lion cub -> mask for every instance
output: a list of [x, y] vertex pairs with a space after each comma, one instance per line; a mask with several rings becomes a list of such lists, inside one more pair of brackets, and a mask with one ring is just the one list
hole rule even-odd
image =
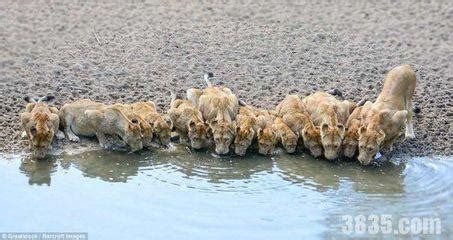
[[170, 117], [166, 115], [162, 116], [159, 112], [158, 114], [155, 104], [151, 100], [146, 102], [137, 102], [130, 105], [131, 110], [138, 115], [147, 122], [151, 126], [154, 138], [154, 141], [164, 146], [170, 145], [171, 132], [173, 127], [173, 123]]
[[354, 110], [349, 117], [346, 123], [346, 130], [344, 138], [342, 143], [343, 153], [344, 156], [350, 158], [354, 157], [356, 153], [356, 151], [358, 147], [358, 140], [359, 136], [358, 131], [361, 126], [362, 122], [362, 113], [366, 112], [369, 107], [371, 103], [372, 102], [366, 101], [365, 105], [355, 108]]
[[255, 110], [257, 131], [258, 153], [265, 155], [273, 154], [276, 146], [278, 142], [278, 138], [276, 132], [274, 128], [274, 120], [276, 116], [274, 113], [267, 110], [259, 109]]
[[181, 143], [188, 144], [195, 149], [199, 149], [203, 148], [207, 146], [209, 142], [208, 133], [208, 126], [204, 123], [202, 115], [198, 108], [194, 106], [192, 102], [188, 100], [176, 99], [176, 95], [172, 92], [172, 99], [168, 113], [174, 125], [175, 131], [179, 134]]
[[55, 135], [58, 138], [64, 138], [59, 131], [59, 122], [58, 109], [49, 106], [47, 103], [55, 98], [52, 96], [47, 96], [39, 99], [33, 99], [27, 96], [25, 99], [28, 103], [25, 110], [21, 115], [21, 124], [26, 137], [28, 138], [33, 157], [40, 159], [44, 158], [51, 149], [51, 145]]
[[239, 110], [239, 102], [236, 96], [231, 91], [231, 90], [225, 87], [213, 87], [207, 76], [205, 76], [205, 80], [208, 86], [201, 93], [199, 89], [187, 89], [187, 97], [193, 104], [197, 106], [206, 122], [207, 122], [211, 130], [215, 144], [215, 152], [218, 154], [226, 154], [229, 152], [229, 148], [234, 139], [236, 131], [236, 125], [234, 121]]
[[276, 117], [274, 121], [273, 127], [275, 131], [275, 133], [280, 142], [284, 148], [288, 153], [294, 153], [296, 150], [298, 142], [298, 135], [293, 132], [285, 123], [282, 118], [278, 117]]
[[62, 107], [59, 113], [60, 123], [67, 138], [71, 141], [79, 141], [77, 135], [84, 136], [96, 136], [102, 148], [107, 148], [111, 147], [107, 143], [106, 135], [110, 135], [118, 138], [130, 147], [132, 152], [140, 150], [143, 148], [142, 137], [142, 131], [140, 127], [140, 116], [129, 112], [130, 117], [126, 117], [123, 108], [119, 105], [107, 105], [89, 100], [86, 99], [67, 104]]
[[321, 141], [324, 151], [324, 155], [326, 159], [331, 160], [338, 158], [345, 132], [344, 124], [346, 123], [348, 117], [355, 107], [355, 104], [346, 100], [344, 101], [339, 101], [333, 96], [325, 92], [317, 92], [311, 95], [310, 95], [303, 99], [305, 105], [312, 118], [315, 125], [320, 127]]
[[[143, 147], [149, 147], [153, 146], [153, 138], [154, 136], [153, 129], [149, 122], [145, 119], [143, 117], [139, 112], [134, 112], [131, 105], [127, 104], [115, 104], [116, 107], [122, 111], [127, 118], [131, 119], [135, 117], [137, 115], [141, 117], [138, 119], [140, 126], [142, 138]], [[114, 142], [117, 143], [119, 142]]]
[[256, 137], [256, 117], [253, 110], [250, 106], [243, 106], [239, 108], [239, 113], [236, 117], [236, 124], [237, 126], [235, 139], [234, 140], [235, 154], [242, 156], [246, 153], [247, 149], [251, 146], [253, 142]]
[[408, 65], [402, 65], [391, 70], [385, 78], [383, 89], [377, 99], [364, 114], [363, 123], [359, 130], [359, 152], [358, 161], [365, 166], [371, 163], [379, 149], [384, 148], [391, 150], [393, 143], [399, 135], [404, 124], [406, 128], [405, 137], [410, 139], [415, 137], [412, 122], [412, 98], [414, 94], [416, 83], [416, 75], [413, 69]]
[[278, 116], [282, 118], [283, 122], [300, 138], [302, 138], [304, 146], [307, 148], [314, 157], [319, 157], [322, 153], [322, 145], [320, 139], [320, 132], [319, 128], [314, 125], [312, 120], [305, 106], [300, 98], [296, 95], [287, 95], [284, 100], [277, 105], [276, 110]]

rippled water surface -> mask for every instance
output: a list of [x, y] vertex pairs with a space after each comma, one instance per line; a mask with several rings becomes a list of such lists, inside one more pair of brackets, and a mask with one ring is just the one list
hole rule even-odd
[[[217, 158], [205, 152], [188, 153], [183, 147], [175, 147], [170, 150], [132, 154], [96, 150], [79, 154], [61, 154], [43, 162], [36, 162], [17, 156], [0, 156], [0, 169], [1, 209], [0, 232], [46, 231], [59, 232], [88, 232], [91, 239], [214, 239], [300, 239], [304, 237], [333, 238], [344, 238], [349, 237], [340, 231], [344, 224], [343, 215], [377, 215], [390, 214], [394, 220], [404, 217], [439, 217], [442, 221], [442, 236], [427, 236], [437, 238], [449, 237], [453, 232], [453, 195], [452, 184], [453, 157], [417, 158], [388, 163], [380, 167], [364, 168], [353, 162], [333, 163], [313, 159], [306, 155], [277, 155], [273, 157], [248, 156], [244, 159], [230, 158]], [[383, 237], [380, 235], [362, 235], [357, 237]]]

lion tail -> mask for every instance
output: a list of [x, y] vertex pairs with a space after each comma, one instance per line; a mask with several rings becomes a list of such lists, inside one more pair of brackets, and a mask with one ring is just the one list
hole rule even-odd
[[214, 77], [214, 74], [211, 72], [207, 72], [209, 73], [204, 74], [204, 79], [206, 83], [208, 86], [209, 87], [213, 86], [212, 85], [211, 81], [209, 80]]

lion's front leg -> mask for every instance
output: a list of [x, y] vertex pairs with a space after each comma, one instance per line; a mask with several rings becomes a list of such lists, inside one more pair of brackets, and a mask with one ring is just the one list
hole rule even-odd
[[127, 145], [119, 136], [115, 134], [116, 135], [111, 136], [113, 137], [113, 145], [117, 146], [121, 148], [123, 148], [127, 147]]
[[398, 136], [398, 135], [394, 137], [383, 142], [382, 148], [381, 148], [385, 153], [393, 151], [393, 146], [394, 142]]
[[95, 134], [101, 147], [105, 149], [107, 149], [111, 147], [110, 144], [108, 144], [107, 138], [105, 134], [101, 132], [97, 131]]
[[51, 119], [54, 130], [55, 135], [58, 140], [64, 139], [65, 137], [64, 133], [61, 131], [59, 129], [60, 120], [58, 115], [54, 113], [52, 114], [51, 115]]
[[180, 132], [178, 132], [179, 138], [179, 140], [180, 144], [190, 146], [190, 140], [187, 134]]
[[71, 126], [73, 122], [74, 118], [71, 114], [64, 111], [66, 110], [62, 109], [59, 116], [60, 116], [60, 123], [61, 123], [63, 128], [63, 132], [66, 138], [70, 140], [72, 142], [79, 142], [80, 140], [78, 136], [72, 131]]

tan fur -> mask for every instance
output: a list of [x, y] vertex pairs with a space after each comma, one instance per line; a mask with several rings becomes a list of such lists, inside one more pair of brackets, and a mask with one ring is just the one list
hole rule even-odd
[[413, 69], [408, 65], [402, 65], [391, 70], [386, 77], [383, 88], [377, 99], [364, 114], [363, 126], [359, 130], [359, 154], [358, 159], [363, 165], [367, 165], [371, 163], [379, 149], [384, 148], [391, 149], [394, 142], [399, 135], [405, 123], [406, 129], [405, 138], [415, 138], [412, 123], [412, 98], [415, 90], [416, 82], [416, 75]]
[[236, 117], [236, 123], [237, 127], [236, 132], [236, 136], [234, 141], [235, 151], [236, 154], [241, 156], [245, 155], [247, 149], [251, 146], [253, 142], [256, 137], [256, 117], [254, 113], [252, 108], [248, 106], [244, 107], [240, 107], [239, 113]]
[[143, 112], [133, 108], [132, 105], [126, 104], [115, 104], [116, 107], [121, 110], [128, 119], [131, 119], [138, 115], [141, 118], [137, 119], [139, 120], [142, 137], [142, 142], [144, 147], [149, 147], [153, 145], [153, 138], [154, 134], [153, 133], [154, 129], [153, 128], [145, 117], [145, 113], [144, 115]]
[[276, 116], [271, 112], [266, 110], [260, 109], [255, 110], [256, 118], [258, 149], [259, 153], [265, 155], [273, 154], [273, 153], [278, 142], [278, 138], [276, 132], [274, 128], [274, 120]]
[[317, 92], [303, 99], [304, 104], [307, 106], [307, 109], [311, 116], [315, 125], [320, 127], [321, 141], [324, 151], [324, 155], [326, 159], [331, 160], [338, 158], [345, 132], [345, 128], [344, 126], [351, 111], [351, 108], [355, 108], [355, 105], [346, 100], [344, 101], [339, 101], [333, 96], [325, 92]]
[[131, 119], [125, 116], [124, 110], [119, 106], [111, 105], [107, 105], [89, 100], [84, 99], [69, 104], [65, 104], [61, 109], [59, 114], [62, 127], [67, 137], [72, 141], [77, 141], [80, 139], [75, 135], [86, 136], [96, 136], [101, 146], [101, 147], [108, 148], [106, 135], [109, 135], [120, 138], [128, 145], [129, 145], [132, 151], [137, 151], [143, 148], [142, 138], [142, 134], [140, 126], [140, 116], [130, 113]]
[[189, 144], [189, 141], [191, 147], [195, 149], [200, 149], [208, 146], [209, 140], [208, 135], [208, 126], [204, 123], [203, 118], [201, 113], [195, 105], [189, 100], [176, 99], [170, 103], [170, 109], [168, 113], [174, 125], [175, 131], [179, 134], [180, 138], [180, 142]]
[[320, 142], [320, 137], [319, 128], [314, 126], [310, 115], [301, 99], [296, 95], [287, 95], [283, 101], [277, 105], [276, 110], [277, 115], [282, 118], [283, 122], [300, 138], [302, 138], [303, 143], [306, 148], [310, 150], [311, 154], [315, 157], [321, 156], [322, 152], [322, 146]]
[[152, 129], [153, 135], [155, 137], [154, 141], [160, 144], [165, 146], [170, 144], [171, 132], [173, 127], [173, 123], [170, 117], [166, 115], [162, 115], [158, 113], [155, 104], [151, 100], [146, 102], [137, 102], [130, 105], [132, 111], [140, 116], [147, 122], [148, 122]]
[[290, 153], [294, 153], [296, 150], [297, 145], [298, 141], [298, 135], [295, 134], [284, 122], [282, 118], [278, 117], [274, 120], [274, 123], [273, 127], [275, 131], [277, 137], [279, 141], [287, 152]]
[[215, 144], [216, 154], [225, 154], [229, 152], [229, 147], [233, 141], [236, 131], [236, 125], [234, 121], [238, 112], [239, 108], [238, 98], [232, 93], [230, 89], [223, 87], [208, 87], [202, 90], [202, 94], [196, 89], [189, 89], [187, 92], [188, 99], [194, 103], [198, 104], [198, 108], [211, 129]]
[[32, 149], [33, 153], [32, 153], [35, 158], [40, 159], [44, 158], [51, 149], [51, 145], [55, 135], [57, 134], [59, 126], [58, 110], [53, 107], [49, 107], [48, 104], [40, 102], [41, 103], [31, 103], [27, 104], [25, 111], [21, 115], [21, 122], [22, 128], [25, 132], [28, 138], [30, 147]]
[[359, 136], [358, 131], [362, 124], [363, 114], [369, 108], [372, 103], [367, 101], [364, 106], [356, 107], [349, 117], [346, 123], [346, 129], [345, 136], [342, 143], [343, 153], [344, 156], [350, 158], [354, 157], [357, 151], [358, 145], [358, 140]]

